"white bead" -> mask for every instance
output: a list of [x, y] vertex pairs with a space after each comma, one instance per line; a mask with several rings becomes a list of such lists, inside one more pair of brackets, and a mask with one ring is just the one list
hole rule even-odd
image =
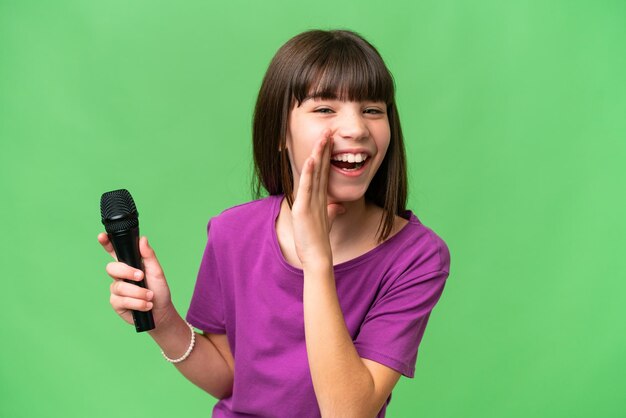
[[180, 358], [176, 359], [171, 359], [165, 354], [163, 350], [161, 350], [161, 352], [164, 357], [168, 362], [173, 363], [179, 363], [185, 360], [189, 356], [193, 349], [195, 345], [195, 338], [196, 334], [193, 329], [192, 325], [185, 321], [185, 322], [188, 326], [190, 328], [191, 334], [191, 341], [189, 346], [186, 352]]

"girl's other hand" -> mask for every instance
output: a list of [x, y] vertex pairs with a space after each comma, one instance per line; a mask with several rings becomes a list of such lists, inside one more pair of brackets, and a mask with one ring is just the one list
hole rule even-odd
[[125, 282], [124, 279], [135, 281], [141, 281], [144, 277], [144, 272], [118, 261], [115, 252], [107, 234], [103, 232], [98, 235], [97, 239], [106, 252], [110, 254], [115, 261], [109, 263], [106, 267], [106, 272], [113, 280], [110, 289], [111, 293], [110, 302], [115, 312], [128, 323], [133, 325], [132, 310], [143, 311], [152, 310], [156, 328], [165, 323], [174, 310], [171, 300], [171, 294], [162, 269], [154, 251], [148, 243], [147, 237], [141, 237], [139, 244], [140, 252], [144, 265], [147, 290], [135, 284]]
[[345, 208], [339, 203], [327, 204], [327, 198], [328, 182], [330, 166], [330, 158], [333, 145], [333, 141], [329, 131], [324, 136], [314, 147], [311, 155], [304, 163], [295, 199], [292, 208], [292, 217], [296, 252], [304, 268], [315, 263], [328, 261], [332, 267], [332, 253], [329, 236], [332, 224], [337, 215], [345, 212]]

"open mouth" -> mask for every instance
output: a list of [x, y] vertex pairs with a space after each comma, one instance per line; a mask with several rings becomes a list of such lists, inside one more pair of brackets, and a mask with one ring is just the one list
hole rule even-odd
[[331, 157], [331, 164], [336, 167], [342, 170], [347, 171], [356, 171], [360, 169], [365, 164], [369, 157], [366, 153], [342, 153], [340, 154], [336, 154]]

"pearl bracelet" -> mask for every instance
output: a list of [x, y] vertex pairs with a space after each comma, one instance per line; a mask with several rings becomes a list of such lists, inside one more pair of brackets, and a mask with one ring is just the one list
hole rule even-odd
[[191, 341], [189, 346], [187, 350], [180, 358], [176, 359], [171, 359], [165, 354], [163, 350], [161, 350], [161, 352], [163, 356], [168, 362], [173, 363], [179, 363], [183, 361], [188, 358], [192, 351], [194, 347], [195, 343], [195, 338], [196, 334], [194, 330], [193, 329], [192, 325], [185, 321], [185, 322], [188, 326], [190, 328], [191, 334]]

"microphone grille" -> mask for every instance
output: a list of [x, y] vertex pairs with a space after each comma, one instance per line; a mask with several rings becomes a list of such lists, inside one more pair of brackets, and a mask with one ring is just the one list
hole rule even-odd
[[130, 193], [125, 189], [113, 190], [115, 191], [106, 192], [102, 194], [100, 203], [102, 222], [104, 225], [107, 233], [116, 232], [123, 230], [131, 229], [138, 226], [138, 213], [133, 199]]

